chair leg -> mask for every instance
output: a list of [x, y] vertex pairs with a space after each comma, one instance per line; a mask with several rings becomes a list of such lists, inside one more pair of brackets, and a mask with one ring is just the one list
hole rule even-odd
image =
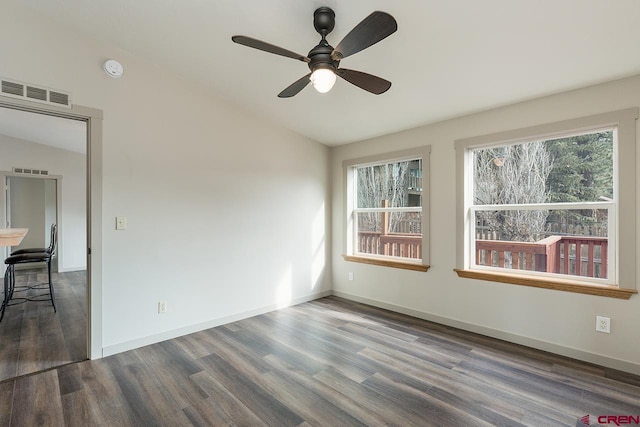
[[4, 292], [2, 304], [0, 308], [0, 322], [3, 318], [6, 310], [13, 295], [13, 291], [15, 286], [15, 279], [14, 270], [15, 266], [12, 264], [7, 266], [5, 273], [4, 280]]
[[10, 276], [9, 278], [10, 271], [10, 267], [12, 266], [8, 266], [5, 272], [4, 280], [3, 297], [2, 303], [0, 307], [0, 323], [4, 317], [4, 313], [8, 302], [9, 288], [9, 284]]
[[51, 257], [47, 262], [48, 270], [48, 274], [49, 288], [51, 300], [54, 310], [54, 312], [57, 312], [55, 301], [54, 290], [52, 281], [51, 266]]
[[13, 297], [13, 295], [15, 287], [15, 264], [14, 266], [13, 264], [9, 266], [9, 279], [10, 277], [9, 284], [9, 291], [8, 295], [7, 304]]

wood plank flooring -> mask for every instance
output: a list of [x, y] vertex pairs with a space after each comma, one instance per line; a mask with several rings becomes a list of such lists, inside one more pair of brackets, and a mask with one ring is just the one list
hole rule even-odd
[[222, 426], [226, 425], [327, 426], [393, 425], [402, 426], [520, 426], [578, 426], [583, 415], [640, 415], [640, 377], [635, 376], [439, 325], [333, 297], [328, 297], [94, 361], [87, 361], [0, 383], [0, 426], [49, 426]]
[[[53, 273], [54, 290], [56, 297], [57, 313], [54, 312], [50, 301], [33, 301], [7, 307], [4, 318], [0, 324], [0, 381], [40, 371], [86, 359], [86, 329], [87, 325], [86, 304], [86, 271]], [[17, 270], [16, 279], [16, 287], [29, 286], [47, 282], [47, 274], [45, 269]], [[48, 287], [43, 290], [28, 290], [29, 297], [48, 292]], [[24, 292], [15, 291], [15, 297], [24, 296]]]

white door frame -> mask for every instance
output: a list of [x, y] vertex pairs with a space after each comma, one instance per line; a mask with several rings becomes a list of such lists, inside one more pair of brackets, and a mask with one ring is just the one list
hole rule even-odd
[[43, 114], [87, 122], [87, 160], [86, 177], [87, 205], [86, 209], [87, 229], [86, 235], [87, 251], [87, 353], [88, 359], [97, 359], [102, 357], [103, 352], [102, 319], [102, 177], [102, 124], [103, 114], [101, 110], [73, 105], [71, 109], [34, 103], [27, 101], [0, 96], [0, 106], [34, 113]]

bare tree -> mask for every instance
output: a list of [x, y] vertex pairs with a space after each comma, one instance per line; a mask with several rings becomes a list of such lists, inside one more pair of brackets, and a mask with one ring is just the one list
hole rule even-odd
[[[474, 203], [480, 205], [538, 203], [548, 202], [548, 193], [545, 184], [554, 164], [547, 149], [542, 141], [474, 151]], [[506, 210], [491, 212], [479, 212], [478, 219], [492, 230], [498, 232], [500, 240], [521, 241], [534, 241], [541, 238], [549, 211], [543, 210]]]
[[[399, 162], [394, 163], [362, 167], [357, 168], [357, 204], [359, 208], [382, 208], [385, 200], [389, 202], [389, 207], [402, 207], [407, 206], [408, 193], [407, 188], [408, 171], [410, 162]], [[360, 224], [362, 229], [373, 230], [380, 230], [382, 214], [372, 213], [360, 215]], [[389, 230], [393, 231], [401, 218], [401, 214], [394, 213], [389, 216]]]

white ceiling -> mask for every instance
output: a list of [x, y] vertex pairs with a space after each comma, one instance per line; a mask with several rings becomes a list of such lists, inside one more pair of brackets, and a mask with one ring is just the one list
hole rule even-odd
[[6, 135], [10, 137], [45, 145], [51, 146], [65, 150], [79, 153], [86, 154], [86, 144], [87, 138], [86, 123], [82, 121], [68, 119], [41, 114], [37, 114], [8, 108], [0, 107], [0, 134]]
[[[327, 145], [339, 145], [529, 99], [640, 73], [638, 42], [640, 38], [640, 0], [411, 0], [393, 1], [371, 0], [179, 0], [121, 0], [99, 1], [73, 0], [21, 0], [39, 12], [203, 84], [214, 94]], [[327, 39], [334, 46], [359, 22], [374, 10], [386, 11], [396, 18], [399, 29], [395, 34], [366, 50], [343, 60], [340, 66], [374, 74], [392, 81], [393, 85], [387, 93], [376, 97], [340, 79], [328, 94], [318, 94], [310, 85], [294, 98], [278, 99], [276, 94], [309, 71], [305, 63], [231, 43], [231, 35], [247, 35], [305, 55], [320, 40], [312, 25], [313, 11], [320, 6], [330, 6], [336, 13], [336, 27]]]

